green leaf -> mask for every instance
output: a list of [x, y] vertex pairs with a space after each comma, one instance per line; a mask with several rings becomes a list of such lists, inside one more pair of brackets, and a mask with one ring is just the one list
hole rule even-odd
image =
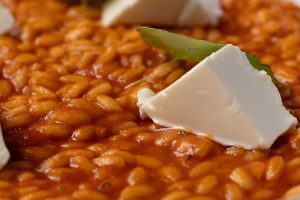
[[246, 55], [251, 65], [256, 69], [260, 71], [264, 71], [271, 77], [274, 84], [278, 84], [279, 82], [274, 76], [272, 72], [270, 67], [268, 65], [260, 63], [260, 61], [254, 56], [248, 53], [246, 53]]
[[[188, 60], [192, 61], [199, 62], [203, 60], [210, 55], [225, 46], [225, 44], [215, 43], [209, 42], [207, 41], [194, 39], [186, 36], [169, 32], [164, 30], [151, 28], [147, 27], [138, 27], [138, 30], [141, 34], [145, 42], [149, 45], [166, 51], [171, 54], [172, 57], [177, 60]], [[250, 54], [246, 53], [246, 55], [249, 61], [254, 68], [260, 71], [262, 70], [266, 71], [268, 75], [272, 78], [273, 84], [278, 82], [274, 76], [269, 66], [266, 65], [259, 62], [257, 58]]]

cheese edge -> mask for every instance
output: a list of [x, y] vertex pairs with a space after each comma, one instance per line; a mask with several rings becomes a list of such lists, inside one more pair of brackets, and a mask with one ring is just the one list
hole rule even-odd
[[4, 141], [2, 129], [1, 124], [0, 126], [0, 169], [2, 169], [8, 162], [10, 158], [10, 154], [6, 146]]

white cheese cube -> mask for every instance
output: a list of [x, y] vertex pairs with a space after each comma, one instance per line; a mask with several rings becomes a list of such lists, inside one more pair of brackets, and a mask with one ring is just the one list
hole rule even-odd
[[1, 127], [1, 124], [0, 126], [0, 169], [2, 169], [8, 161], [10, 157], [10, 154], [4, 142], [3, 135]]
[[140, 110], [145, 113], [156, 123], [163, 126], [189, 130], [196, 135], [207, 136], [224, 145], [237, 146], [247, 149], [260, 148], [268, 148], [273, 144], [275, 140], [292, 126], [296, 124], [297, 120], [284, 107], [279, 93], [276, 87], [272, 82], [270, 77], [264, 72], [260, 72], [252, 67], [245, 54], [239, 48], [232, 45], [227, 45], [211, 55], [197, 65], [182, 77], [164, 90], [148, 100], [146, 103], [140, 106]]
[[3, 6], [2, 5], [0, 2], [0, 35], [4, 34], [5, 33], [6, 33], [12, 29], [15, 24], [15, 21], [13, 16], [8, 9]]
[[207, 24], [212, 25], [216, 25], [220, 16], [222, 15], [222, 11], [220, 3], [220, 0], [151, 0], [111, 0], [104, 7], [101, 23], [105, 27], [123, 23], [128, 24], [136, 24], [159, 25], [173, 26], [176, 25], [182, 26], [205, 25]]

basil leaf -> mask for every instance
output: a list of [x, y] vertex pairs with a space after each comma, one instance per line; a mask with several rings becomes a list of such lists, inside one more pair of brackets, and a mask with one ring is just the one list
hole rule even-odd
[[[216, 43], [200, 40], [195, 39], [182, 35], [169, 32], [164, 30], [146, 27], [138, 27], [137, 31], [138, 30], [141, 34], [146, 44], [166, 51], [171, 54], [172, 57], [176, 60], [188, 60], [192, 61], [199, 62], [203, 60], [210, 55], [225, 46], [225, 44]], [[260, 71], [263, 70], [272, 78], [273, 83], [277, 83], [278, 81], [274, 76], [269, 66], [261, 63], [259, 61], [256, 57], [250, 54], [246, 53], [246, 55], [249, 61], [254, 68]]]
[[260, 61], [254, 56], [248, 53], [246, 53], [246, 55], [251, 65], [256, 69], [260, 71], [264, 71], [271, 77], [274, 84], [278, 84], [279, 82], [274, 76], [272, 72], [270, 67], [268, 65], [260, 63]]

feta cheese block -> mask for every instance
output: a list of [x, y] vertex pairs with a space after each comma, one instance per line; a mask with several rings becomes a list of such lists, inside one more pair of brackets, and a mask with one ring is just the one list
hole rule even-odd
[[12, 29], [15, 24], [15, 21], [13, 16], [7, 8], [6, 8], [0, 3], [0, 34], [1, 35], [5, 33], [6, 33]]
[[[139, 100], [144, 105], [139, 104], [139, 108], [143, 114], [148, 116], [156, 123], [162, 126], [188, 130], [197, 135], [210, 137], [215, 141], [224, 145], [237, 146], [247, 149], [260, 148], [268, 148], [273, 144], [275, 140], [292, 126], [296, 125], [297, 121], [285, 108], [282, 104], [281, 97], [276, 87], [272, 82], [270, 77], [263, 71], [259, 71], [253, 68], [246, 56], [239, 48], [232, 45], [228, 45], [206, 58], [178, 80], [165, 89], [154, 96], [149, 95], [148, 102], [145, 99]], [[145, 94], [150, 92], [143, 89], [138, 92], [138, 97], [145, 97]]]
[[123, 23], [128, 24], [136, 24], [159, 25], [163, 25], [172, 26], [177, 25], [182, 26], [205, 25], [216, 25], [219, 19], [223, 13], [221, 6], [220, 0], [151, 0], [110, 0], [104, 7], [101, 23], [105, 27]]
[[4, 142], [2, 130], [1, 125], [0, 126], [0, 169], [2, 169], [8, 161], [10, 157], [10, 154]]

